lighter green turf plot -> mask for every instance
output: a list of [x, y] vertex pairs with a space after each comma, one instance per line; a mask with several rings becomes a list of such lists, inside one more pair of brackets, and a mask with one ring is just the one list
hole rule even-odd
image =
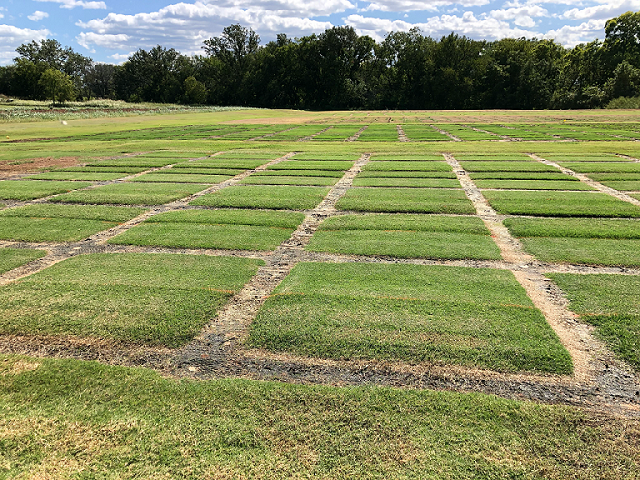
[[114, 172], [113, 173], [105, 172], [82, 172], [60, 171], [53, 171], [29, 176], [25, 178], [35, 180], [59, 180], [82, 181], [110, 181], [130, 175], [131, 174], [122, 172], [118, 173]]
[[640, 173], [640, 163], [619, 161], [621, 162], [559, 162], [559, 164], [575, 172], [588, 174], [591, 173]]
[[373, 212], [423, 213], [471, 214], [475, 214], [475, 209], [462, 190], [405, 188], [352, 188], [338, 201], [336, 207], [341, 210], [347, 210]]
[[309, 176], [291, 175], [287, 176], [265, 175], [260, 176], [252, 175], [239, 182], [243, 184], [266, 185], [291, 185], [330, 186], [335, 184], [340, 179], [335, 177], [328, 177], [324, 176], [318, 177]]
[[254, 159], [232, 158], [211, 157], [205, 159], [179, 164], [178, 164], [173, 168], [196, 168], [201, 169], [205, 168], [218, 169], [224, 169], [243, 170], [252, 169], [267, 163], [272, 160], [264, 159]]
[[446, 364], [460, 364], [509, 371], [540, 371], [556, 373], [570, 373], [572, 369], [571, 359], [548, 324], [510, 272], [486, 269], [407, 265], [301, 263], [297, 265], [261, 308], [251, 328], [249, 344], [275, 351], [285, 351], [326, 358], [400, 360]]
[[595, 190], [594, 188], [584, 183], [578, 181], [564, 180], [546, 180], [494, 179], [481, 179], [475, 181], [476, 186], [481, 189], [527, 190], [569, 190], [580, 191]]
[[32, 242], [67, 242], [78, 241], [100, 231], [108, 229], [133, 218], [145, 211], [141, 209], [123, 207], [89, 206], [80, 205], [76, 206], [41, 204], [0, 211], [0, 239], [6, 240]]
[[349, 169], [353, 166], [354, 162], [348, 161], [342, 161], [322, 160], [318, 161], [308, 160], [287, 160], [289, 161], [284, 161], [269, 167], [270, 170], [321, 170], [344, 171]]
[[27, 263], [45, 256], [46, 252], [42, 250], [21, 249], [9, 248], [0, 248], [0, 274], [4, 273]]
[[407, 179], [410, 178], [415, 179], [420, 178], [424, 179], [431, 178], [441, 178], [456, 179], [456, 176], [454, 172], [450, 170], [436, 171], [389, 171], [382, 170], [378, 171], [366, 170], [359, 173], [357, 177], [358, 179], [367, 178], [403, 178]]
[[474, 180], [541, 180], [558, 181], [579, 183], [581, 181], [573, 176], [567, 175], [559, 171], [551, 172], [524, 172], [512, 171], [510, 172], [469, 172], [469, 177]]
[[429, 141], [451, 141], [451, 138], [428, 125], [423, 125], [410, 124], [406, 125], [403, 125], [402, 128], [407, 138], [411, 141], [416, 141], [420, 142]]
[[283, 186], [263, 185], [257, 186], [250, 185], [246, 186], [235, 186], [205, 195], [191, 202], [191, 205], [222, 207], [245, 208], [284, 209], [302, 210], [315, 208], [324, 198], [328, 193], [330, 189], [326, 187], [304, 186]]
[[74, 166], [61, 169], [52, 170], [52, 171], [48, 173], [66, 172], [93, 173], [116, 173], [123, 174], [120, 176], [127, 176], [124, 174], [133, 174], [142, 172], [148, 169], [145, 167], [114, 167], [88, 166]]
[[5, 180], [0, 182], [0, 199], [13, 200], [30, 200], [68, 192], [78, 189], [84, 188], [90, 185], [90, 183], [71, 181], [55, 181], [33, 180]]
[[120, 158], [97, 161], [87, 164], [88, 166], [99, 167], [144, 167], [148, 168], [161, 167], [171, 164], [182, 162], [185, 160], [183, 159], [167, 158], [143, 157], [139, 156], [131, 156], [133, 157]]
[[423, 171], [431, 172], [444, 171], [451, 171], [451, 167], [444, 161], [375, 161], [367, 164], [363, 167], [363, 171], [401, 171], [410, 172], [414, 171], [418, 172]]
[[552, 166], [541, 163], [532, 160], [530, 161], [464, 161], [460, 162], [462, 167], [469, 172], [558, 172], [558, 169]]
[[320, 152], [306, 152], [296, 153], [293, 159], [298, 160], [322, 160], [345, 161], [349, 161], [354, 162], [359, 159], [359, 155], [350, 153], [344, 153], [336, 152], [336, 145], [332, 145], [328, 150], [328, 153], [324, 150]]
[[179, 183], [217, 184], [233, 177], [229, 175], [218, 175], [196, 174], [176, 172], [174, 173], [155, 173], [148, 173], [135, 178], [129, 181], [136, 182], [148, 182], [155, 183], [160, 182]]
[[640, 220], [615, 218], [595, 218], [587, 220], [580, 218], [508, 218], [503, 222], [515, 237], [565, 237], [588, 238], [633, 239], [640, 239]]
[[576, 264], [640, 267], [640, 239], [618, 239], [554, 237], [526, 237], [520, 239], [526, 251], [530, 253], [540, 260], [546, 262]]
[[633, 365], [636, 369], [640, 369], [640, 276], [605, 275], [547, 274], [561, 288], [570, 301], [569, 308], [580, 315], [581, 319], [597, 327], [597, 334], [607, 342], [611, 349]]
[[51, 201], [67, 203], [106, 204], [141, 205], [155, 205], [164, 204], [178, 199], [187, 197], [193, 194], [206, 189], [209, 185], [191, 184], [151, 183], [136, 183], [131, 182], [112, 184], [78, 192], [74, 192], [56, 197]]
[[614, 189], [620, 191], [626, 192], [633, 191], [633, 192], [640, 191], [640, 180], [625, 180], [617, 181], [609, 180], [600, 182], [606, 186]]
[[443, 161], [443, 156], [435, 154], [430, 155], [426, 154], [410, 154], [400, 153], [398, 154], [373, 154], [371, 157], [371, 162], [384, 161]]
[[94, 254], [79, 256], [66, 260], [13, 284], [0, 287], [0, 332], [7, 334], [75, 335], [83, 337], [100, 337], [135, 343], [176, 347], [189, 341], [215, 316], [218, 309], [255, 274], [262, 261], [256, 260], [222, 257], [157, 254]]
[[156, 174], [167, 175], [179, 174], [202, 175], [218, 175], [235, 176], [246, 171], [246, 169], [220, 168], [194, 167], [190, 164], [179, 164], [165, 170], [159, 170], [152, 173]]
[[457, 179], [437, 178], [424, 178], [418, 177], [414, 178], [400, 177], [393, 177], [389, 178], [379, 177], [356, 177], [353, 182], [353, 186], [372, 187], [397, 187], [420, 188], [459, 188], [460, 184]]
[[341, 178], [344, 174], [344, 170], [332, 170], [290, 169], [286, 169], [274, 170], [269, 169], [265, 170], [257, 171], [251, 174], [252, 177], [265, 176], [284, 176], [327, 177], [331, 177], [337, 179]]
[[501, 139], [497, 135], [493, 135], [489, 133], [477, 131], [470, 127], [461, 125], [439, 124], [436, 127], [458, 138], [463, 141], [496, 141]]
[[495, 210], [501, 214], [545, 216], [615, 217], [640, 217], [640, 207], [631, 204], [605, 194], [597, 192], [579, 192], [505, 191], [484, 191], [484, 195]]

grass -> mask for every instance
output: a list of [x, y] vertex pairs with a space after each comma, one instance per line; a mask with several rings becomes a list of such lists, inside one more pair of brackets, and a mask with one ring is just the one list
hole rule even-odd
[[237, 158], [233, 157], [229, 158], [224, 158], [219, 156], [178, 164], [173, 168], [199, 168], [226, 169], [243, 170], [252, 169], [265, 164], [271, 160], [261, 159], [253, 159]]
[[611, 217], [640, 217], [640, 207], [622, 201], [602, 193], [580, 192], [560, 192], [500, 191], [484, 191], [484, 195], [498, 213], [516, 215], [551, 216]]
[[94, 189], [57, 196], [51, 201], [70, 203], [103, 204], [144, 205], [159, 205], [183, 198], [208, 188], [208, 185], [192, 184], [146, 183], [120, 183], [103, 186]]
[[559, 164], [569, 169], [579, 173], [583, 173], [587, 174], [592, 173], [640, 173], [640, 163], [620, 161], [621, 162], [559, 162]]
[[225, 478], [283, 479], [288, 478], [344, 479], [429, 478], [467, 480], [475, 478], [521, 478], [578, 479], [605, 478], [632, 479], [640, 473], [637, 462], [638, 422], [625, 423], [613, 417], [604, 419], [576, 408], [506, 400], [489, 395], [367, 387], [349, 388], [297, 385], [243, 380], [177, 381], [144, 369], [107, 366], [96, 362], [0, 356], [0, 408], [2, 415], [4, 463], [0, 472], [9, 479], [51, 475], [62, 477], [111, 475], [115, 478], [165, 477], [178, 479]]
[[247, 208], [284, 209], [300, 210], [311, 209], [315, 207], [322, 201], [329, 191], [329, 187], [291, 186], [266, 186], [237, 186], [224, 189], [201, 197], [191, 202], [191, 205], [222, 207]]
[[184, 159], [180, 159], [161, 157], [160, 158], [154, 157], [132, 156], [131, 157], [108, 159], [88, 163], [87, 166], [100, 167], [142, 167], [149, 168], [162, 167], [167, 165], [184, 161]]
[[294, 175], [284, 175], [280, 176], [276, 175], [251, 175], [240, 182], [241, 184], [264, 185], [291, 185], [330, 186], [336, 184], [339, 178], [335, 177], [319, 176], [321, 177]]
[[408, 265], [334, 264], [301, 263], [297, 265], [261, 308], [251, 328], [249, 344], [257, 347], [325, 358], [397, 360], [459, 364], [509, 371], [523, 370], [568, 373], [572, 370], [571, 360], [540, 312], [534, 308], [527, 296], [510, 272], [484, 269]]
[[464, 161], [460, 162], [465, 171], [472, 172], [556, 172], [559, 170], [552, 166], [541, 163], [532, 160], [530, 161]]
[[569, 308], [580, 315], [581, 319], [597, 327], [597, 334], [606, 341], [610, 348], [637, 369], [640, 369], [640, 280], [637, 276], [603, 275], [549, 274], [548, 276], [563, 290], [570, 301]]
[[515, 237], [566, 237], [589, 238], [632, 239], [640, 239], [640, 220], [636, 220], [609, 218], [595, 218], [587, 220], [580, 218], [506, 218], [504, 223]]
[[9, 248], [0, 248], [0, 274], [1, 274], [14, 269], [20, 266], [42, 257], [46, 255], [46, 251], [41, 250], [21, 249]]
[[124, 177], [130, 174], [121, 172], [83, 172], [61, 171], [53, 171], [29, 176], [26, 178], [33, 180], [60, 180], [83, 181], [109, 181]]
[[327, 177], [339, 179], [344, 175], [344, 170], [324, 170], [286, 169], [274, 170], [269, 169], [252, 173], [251, 177], [266, 176], [296, 176]]
[[623, 180], [617, 181], [611, 180], [607, 180], [600, 182], [604, 185], [619, 191], [640, 191], [640, 179], [635, 180]]
[[565, 190], [580, 191], [595, 190], [594, 188], [582, 182], [558, 180], [527, 180], [521, 179], [504, 180], [483, 179], [474, 181], [477, 187], [483, 189], [501, 189], [524, 190]]
[[345, 171], [349, 169], [353, 166], [354, 162], [350, 161], [322, 160], [317, 161], [311, 160], [287, 160], [271, 166], [268, 168], [271, 170], [314, 170]]
[[363, 171], [382, 171], [427, 172], [451, 172], [451, 167], [446, 162], [442, 161], [373, 161], [363, 166]]
[[580, 183], [580, 180], [574, 177], [565, 174], [559, 171], [554, 172], [470, 172], [470, 177], [475, 180], [535, 180], [558, 181]]
[[421, 213], [475, 214], [475, 209], [462, 190], [426, 189], [400, 188], [352, 188], [337, 203], [336, 208], [343, 210], [378, 212]]
[[0, 198], [10, 200], [30, 200], [68, 192], [74, 190], [87, 187], [90, 183], [70, 181], [52, 181], [30, 180], [5, 180], [0, 182]]
[[353, 180], [353, 186], [386, 187], [397, 187], [420, 188], [459, 188], [461, 183], [456, 179], [439, 178], [403, 177], [393, 177], [389, 178], [379, 177], [358, 177]]
[[188, 183], [211, 184], [218, 184], [233, 177], [229, 175], [210, 175], [206, 174], [176, 173], [155, 173], [148, 173], [130, 180], [133, 182], [147, 182], [156, 183], [160, 182], [177, 183]]
[[174, 347], [183, 345], [195, 336], [205, 324], [213, 318], [220, 307], [255, 274], [261, 261], [235, 258], [157, 254], [94, 254], [73, 257], [15, 283], [0, 288], [0, 332], [7, 334], [75, 335], [85, 337], [100, 337], [129, 342]]
[[553, 237], [526, 237], [521, 239], [525, 250], [532, 254], [541, 261], [559, 263], [617, 266], [626, 266], [633, 267], [640, 266], [640, 239], [616, 239]]
[[69, 242], [78, 241], [100, 231], [108, 229], [133, 218], [142, 213], [143, 209], [120, 207], [94, 206], [76, 206], [40, 204], [0, 211], [0, 239], [6, 240], [32, 242]]

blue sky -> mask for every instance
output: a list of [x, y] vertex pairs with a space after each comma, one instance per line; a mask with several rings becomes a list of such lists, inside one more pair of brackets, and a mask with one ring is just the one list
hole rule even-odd
[[472, 38], [492, 40], [508, 37], [551, 38], [568, 47], [604, 37], [604, 22], [627, 11], [640, 11], [640, 0], [369, 0], [187, 0], [183, 1], [155, 0], [0, 0], [0, 65], [10, 64], [16, 55], [15, 48], [22, 43], [45, 38], [55, 38], [62, 44], [99, 62], [120, 63], [139, 48], [149, 49], [158, 44], [188, 54], [201, 53], [202, 41], [219, 35], [224, 27], [234, 23], [253, 28], [260, 36], [263, 43], [275, 38], [277, 33], [287, 33], [291, 38], [321, 32], [332, 26], [351, 25], [360, 35], [367, 34], [380, 41], [389, 31], [404, 31], [416, 26], [425, 34], [437, 38], [452, 32]]

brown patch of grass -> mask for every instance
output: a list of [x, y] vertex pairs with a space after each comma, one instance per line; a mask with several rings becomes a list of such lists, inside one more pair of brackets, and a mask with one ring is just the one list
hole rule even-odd
[[51, 157], [44, 157], [20, 160], [19, 162], [13, 161], [0, 161], [0, 178], [5, 178], [20, 174], [37, 172], [52, 168], [53, 167], [64, 167], [77, 165], [79, 157], [66, 156], [57, 158]]

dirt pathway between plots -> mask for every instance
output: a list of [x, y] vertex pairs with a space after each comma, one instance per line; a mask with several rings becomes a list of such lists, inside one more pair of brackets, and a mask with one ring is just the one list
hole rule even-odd
[[401, 142], [409, 142], [410, 140], [406, 135], [402, 127], [402, 125], [398, 124], [396, 126], [398, 134], [398, 140]]

